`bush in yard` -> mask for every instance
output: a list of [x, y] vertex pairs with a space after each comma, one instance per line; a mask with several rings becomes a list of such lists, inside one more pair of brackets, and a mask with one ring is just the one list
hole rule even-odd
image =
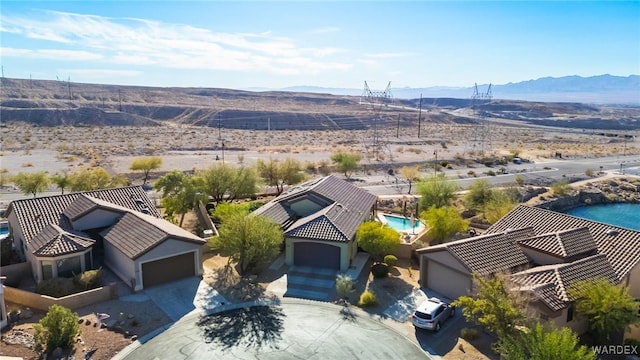
[[67, 348], [73, 346], [75, 338], [79, 333], [79, 317], [69, 309], [58, 305], [52, 305], [45, 316], [34, 327], [35, 332], [34, 334], [35, 350], [38, 352], [44, 352], [49, 353], [57, 348]]
[[398, 261], [397, 257], [393, 255], [386, 255], [384, 258], [384, 263], [388, 265], [389, 266], [396, 266]]
[[358, 304], [358, 306], [363, 307], [369, 307], [376, 306], [378, 302], [376, 297], [374, 293], [370, 291], [367, 290], [361, 294]]
[[478, 332], [476, 329], [470, 328], [462, 328], [460, 332], [460, 337], [461, 337], [466, 340], [469, 341], [475, 340], [478, 336]]
[[372, 265], [371, 270], [372, 275], [373, 274], [374, 278], [382, 278], [387, 277], [389, 270], [388, 265], [384, 263], [377, 263]]
[[74, 284], [72, 279], [68, 278], [55, 278], [51, 279], [45, 280], [39, 283], [36, 288], [36, 292], [40, 294], [58, 298], [66, 296], [74, 293]]
[[100, 267], [99, 269], [86, 271], [74, 276], [74, 282], [81, 287], [86, 290], [98, 288], [98, 287], [102, 286], [102, 271]]

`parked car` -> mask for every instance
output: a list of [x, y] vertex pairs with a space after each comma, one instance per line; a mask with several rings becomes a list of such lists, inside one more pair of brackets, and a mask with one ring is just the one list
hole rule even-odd
[[455, 307], [448, 303], [443, 302], [436, 298], [429, 298], [420, 304], [411, 317], [414, 327], [430, 330], [440, 331], [441, 325], [447, 320], [455, 315]]

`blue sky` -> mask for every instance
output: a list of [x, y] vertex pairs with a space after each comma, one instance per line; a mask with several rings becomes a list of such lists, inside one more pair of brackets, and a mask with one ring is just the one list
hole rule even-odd
[[392, 1], [293, 1], [285, 2], [263, 1], [44, 1], [36, 2], [3, 0], [0, 4], [1, 63], [6, 77], [27, 78], [130, 85], [241, 88], [260, 87], [277, 88], [302, 85], [361, 89], [366, 79], [372, 88], [383, 89], [390, 80], [393, 87], [470, 86], [474, 84], [502, 84], [546, 77], [640, 74], [640, 1], [542, 1], [532, 2], [510, 1]]

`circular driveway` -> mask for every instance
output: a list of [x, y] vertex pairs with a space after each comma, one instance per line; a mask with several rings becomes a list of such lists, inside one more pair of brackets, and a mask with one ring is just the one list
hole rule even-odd
[[341, 307], [329, 304], [285, 299], [280, 305], [260, 306], [231, 310], [203, 317], [202, 315], [194, 312], [182, 318], [165, 331], [123, 356], [126, 360], [159, 359], [206, 359], [217, 358], [242, 359], [425, 359], [430, 357], [414, 343], [380, 321], [370, 317], [367, 313], [357, 310], [349, 314], [341, 313]]

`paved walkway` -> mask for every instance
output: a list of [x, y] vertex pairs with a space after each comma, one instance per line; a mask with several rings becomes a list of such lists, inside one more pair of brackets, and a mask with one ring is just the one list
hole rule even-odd
[[137, 360], [148, 359], [188, 359], [192, 360], [217, 358], [224, 359], [367, 359], [430, 359], [428, 355], [414, 343], [379, 319], [355, 308], [349, 308], [351, 312], [343, 312], [341, 306], [319, 302], [289, 298], [276, 305], [248, 307], [245, 303], [234, 308], [202, 319], [198, 313], [192, 313], [184, 317], [160, 334], [142, 344], [133, 345], [117, 355], [115, 359]]

